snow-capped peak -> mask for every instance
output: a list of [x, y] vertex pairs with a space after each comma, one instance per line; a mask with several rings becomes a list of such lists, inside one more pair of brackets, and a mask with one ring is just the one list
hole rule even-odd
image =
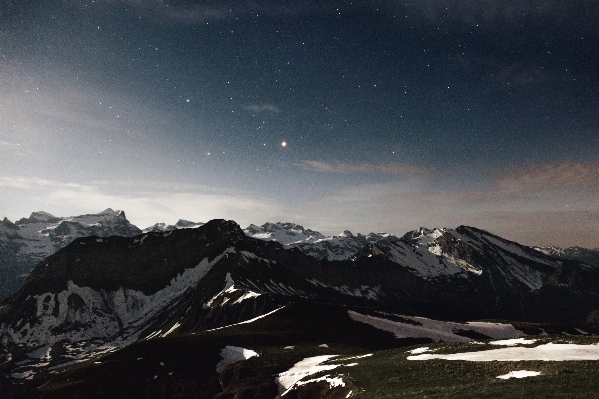
[[186, 220], [179, 219], [175, 225], [166, 225], [166, 223], [157, 223], [152, 226], [146, 228], [142, 230], [144, 233], [151, 232], [163, 232], [181, 229], [192, 228], [196, 228], [205, 224], [201, 222], [194, 222]]
[[244, 231], [246, 235], [254, 238], [268, 241], [272, 240], [281, 243], [287, 248], [297, 248], [304, 253], [318, 259], [339, 260], [348, 259], [366, 245], [380, 240], [391, 241], [399, 239], [392, 235], [385, 233], [371, 233], [366, 236], [360, 234], [354, 235], [351, 231], [347, 230], [340, 234], [335, 236], [325, 236], [319, 232], [307, 229], [300, 225], [292, 223], [279, 223], [267, 223], [262, 226], [250, 225]]
[[54, 221], [60, 218], [58, 218], [51, 214], [43, 211], [32, 212], [29, 218], [23, 218], [19, 220], [16, 224], [21, 225], [21, 224], [32, 223], [43, 222]]
[[43, 211], [33, 212], [29, 218], [23, 218], [14, 223], [5, 218], [0, 225], [0, 241], [11, 243], [10, 247], [14, 249], [11, 255], [18, 266], [18, 271], [12, 279], [4, 281], [4, 285], [0, 286], [0, 300], [22, 284], [23, 279], [35, 265], [38, 262], [65, 246], [78, 237], [93, 236], [109, 236], [113, 235], [132, 236], [142, 232], [127, 220], [123, 211], [115, 211], [109, 208], [99, 213], [65, 217], [58, 217]]
[[327, 238], [320, 233], [309, 229], [306, 229], [302, 226], [294, 223], [284, 222], [279, 222], [275, 223], [266, 223], [260, 227], [252, 224], [244, 230], [245, 234], [251, 237], [268, 241], [273, 240], [285, 245], [304, 242], [314, 242]]

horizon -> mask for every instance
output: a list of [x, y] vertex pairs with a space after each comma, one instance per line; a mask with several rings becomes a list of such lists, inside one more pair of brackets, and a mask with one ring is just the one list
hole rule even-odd
[[12, 219], [7, 216], [1, 216], [13, 223], [23, 219], [28, 219], [35, 213], [45, 213], [57, 218], [65, 219], [88, 215], [96, 215], [104, 212], [110, 210], [115, 213], [123, 212], [127, 220], [132, 224], [141, 230], [149, 228], [161, 223], [167, 226], [174, 225], [180, 220], [204, 224], [211, 220], [219, 219], [224, 220], [231, 220], [238, 224], [242, 230], [254, 225], [261, 227], [266, 223], [289, 223], [297, 225], [305, 229], [309, 229], [329, 237], [342, 235], [344, 231], [349, 230], [354, 235], [360, 234], [367, 235], [371, 233], [384, 234], [391, 234], [400, 238], [408, 232], [416, 231], [423, 227], [430, 230], [439, 229], [455, 229], [461, 226], [473, 227], [484, 230], [490, 233], [517, 243], [531, 247], [557, 247], [561, 248], [578, 247], [594, 250], [599, 250], [599, 245], [594, 245], [586, 246], [577, 244], [571, 245], [565, 245], [528, 243], [520, 241], [499, 233], [473, 225], [461, 224], [454, 226], [428, 226], [420, 225], [411, 229], [396, 232], [379, 230], [361, 231], [355, 231], [350, 229], [344, 229], [340, 231], [329, 231], [316, 228], [312, 226], [288, 220], [271, 220], [260, 223], [255, 223], [251, 222], [243, 224], [234, 219], [218, 218], [214, 218], [206, 220], [194, 220], [183, 218], [179, 218], [173, 222], [169, 222], [161, 221], [143, 224], [137, 223], [130, 219], [126, 210], [109, 207], [101, 211], [97, 212], [85, 212], [79, 215], [73, 215], [64, 216], [41, 210], [31, 212], [28, 216], [23, 216]]

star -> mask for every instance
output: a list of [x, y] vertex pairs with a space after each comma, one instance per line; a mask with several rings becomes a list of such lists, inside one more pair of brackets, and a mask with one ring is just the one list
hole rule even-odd
[[282, 147], [286, 147], [287, 146], [287, 142], [285, 141], [284, 140], [281, 144]]

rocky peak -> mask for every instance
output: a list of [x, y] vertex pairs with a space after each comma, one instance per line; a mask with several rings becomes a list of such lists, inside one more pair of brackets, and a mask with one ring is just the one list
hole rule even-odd
[[17, 226], [13, 223], [6, 217], [5, 216], [1, 223], [4, 227], [15, 230], [18, 230], [18, 226]]
[[50, 222], [52, 223], [60, 221], [60, 219], [54, 216], [49, 213], [42, 211], [38, 211], [31, 214], [29, 218], [23, 218], [19, 220], [14, 224], [21, 225], [30, 223], [43, 222]]
[[206, 235], [223, 235], [229, 238], [232, 238], [236, 240], [241, 240], [247, 238], [240, 226], [235, 222], [231, 220], [218, 219], [214, 219], [201, 226], [201, 230], [204, 231]]
[[200, 222], [197, 223], [188, 220], [180, 219], [176, 222], [175, 226], [179, 228], [184, 228], [202, 225], [204, 224]]
[[250, 224], [246, 229], [247, 233], [251, 234], [255, 234], [263, 231], [261, 227], [253, 224]]

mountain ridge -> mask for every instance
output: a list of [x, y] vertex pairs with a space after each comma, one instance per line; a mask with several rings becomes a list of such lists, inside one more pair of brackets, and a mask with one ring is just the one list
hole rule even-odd
[[[41, 211], [33, 212], [28, 218], [24, 217], [13, 223], [5, 217], [0, 223], [0, 300], [6, 297], [20, 287], [31, 270], [41, 261], [78, 237], [97, 236], [103, 237], [116, 236], [123, 236], [127, 237], [147, 232], [165, 232], [180, 229], [201, 227], [204, 223], [180, 219], [173, 225], [158, 223], [144, 229], [140, 229], [128, 221], [124, 211], [109, 208], [96, 214], [88, 214], [66, 217], [57, 217], [47, 212]], [[289, 245], [299, 247], [303, 252], [319, 258], [328, 257], [332, 259], [346, 259], [367, 243], [379, 239], [389, 239], [382, 235], [378, 237], [371, 234], [366, 237], [361, 235], [346, 237], [328, 237], [308, 229], [307, 232], [311, 232], [318, 238], [313, 240], [305, 240]], [[279, 222], [270, 224], [276, 226], [286, 226], [292, 229], [300, 225]], [[250, 233], [252, 225], [244, 230]], [[288, 233], [293, 230], [288, 230], [281, 237]], [[323, 240], [320, 244], [316, 240]]]
[[109, 208], [97, 214], [89, 214], [67, 217], [58, 217], [42, 211], [32, 213], [29, 218], [22, 218], [13, 223], [5, 217], [0, 224], [0, 299], [4, 298], [22, 285], [24, 279], [35, 266], [36, 264], [71, 242], [77, 237], [90, 236], [109, 236], [114, 235], [127, 236], [138, 235], [142, 231], [128, 221], [124, 211], [116, 211]]
[[[564, 261], [476, 228], [463, 226], [453, 229], [417, 229], [394, 241], [381, 240], [367, 245], [347, 260], [316, 259], [303, 253], [299, 248], [286, 248], [281, 243], [250, 238], [235, 221], [213, 220], [197, 228], [144, 233], [131, 237], [79, 237], [37, 265], [22, 288], [0, 303], [0, 374], [4, 375], [0, 387], [18, 383], [36, 387], [58, 372], [146, 342], [153, 346], [171, 338], [193, 340], [196, 335], [211, 337], [236, 326], [247, 326], [248, 339], [267, 340], [268, 335], [284, 331], [291, 345], [297, 339], [318, 339], [309, 331], [296, 331], [272, 322], [285, 313], [285, 323], [302, 326], [296, 315], [284, 309], [311, 309], [312, 315], [301, 313], [302, 321], [315, 317], [340, 323], [321, 323], [318, 327], [322, 333], [346, 344], [359, 345], [351, 330], [365, 324], [401, 338], [384, 342], [401, 344], [401, 339], [447, 339], [462, 342], [489, 336], [480, 323], [468, 324], [468, 320], [487, 319], [518, 320], [529, 323], [561, 323], [573, 332], [575, 327], [594, 328], [591, 322], [599, 307], [599, 268], [574, 261]], [[507, 325], [495, 326], [493, 336], [509, 338], [523, 335]], [[351, 329], [341, 334], [337, 331], [342, 324]], [[423, 317], [454, 322], [427, 321]], [[269, 326], [267, 330], [255, 330], [260, 326]]]

